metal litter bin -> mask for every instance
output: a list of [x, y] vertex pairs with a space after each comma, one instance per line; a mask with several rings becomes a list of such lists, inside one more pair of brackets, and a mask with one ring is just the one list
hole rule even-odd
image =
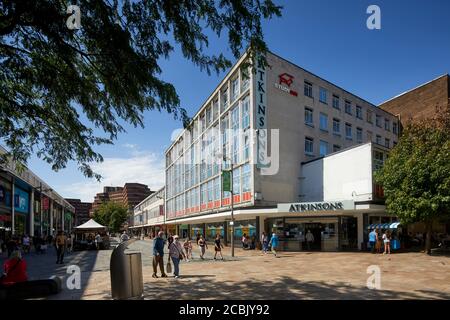
[[131, 239], [120, 244], [114, 249], [111, 256], [110, 265], [111, 286], [112, 298], [116, 300], [127, 299], [141, 299], [143, 296], [143, 282], [141, 252], [125, 252], [128, 246], [137, 239]]

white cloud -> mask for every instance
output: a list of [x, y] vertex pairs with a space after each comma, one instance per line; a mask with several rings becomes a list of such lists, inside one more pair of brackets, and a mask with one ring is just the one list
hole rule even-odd
[[104, 186], [122, 186], [126, 183], [140, 183], [148, 185], [151, 190], [156, 190], [163, 186], [165, 181], [164, 168], [164, 155], [145, 151], [139, 151], [135, 145], [128, 146], [132, 150], [131, 157], [117, 158], [119, 157], [104, 158], [104, 162], [92, 165], [94, 171], [102, 175], [103, 179], [100, 183], [93, 179], [83, 178], [83, 181], [73, 183], [62, 188], [61, 189], [66, 197], [77, 198], [87, 202], [92, 202], [96, 193], [102, 192]]

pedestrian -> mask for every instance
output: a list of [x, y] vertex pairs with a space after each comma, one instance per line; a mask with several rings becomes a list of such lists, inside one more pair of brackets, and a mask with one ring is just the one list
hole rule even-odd
[[216, 257], [219, 252], [220, 255], [222, 260], [224, 260], [221, 250], [223, 248], [223, 244], [221, 243], [220, 236], [221, 235], [217, 234], [215, 240], [215, 251], [214, 260], [216, 260]]
[[390, 245], [391, 235], [389, 230], [386, 230], [382, 237], [384, 244], [384, 250], [383, 254], [387, 254], [386, 253], [390, 254]]
[[98, 232], [95, 237], [95, 245], [97, 250], [99, 250], [102, 243], [102, 238]]
[[168, 241], [168, 250], [171, 244], [174, 240], [172, 235], [170, 232], [167, 239]]
[[157, 268], [158, 264], [161, 272], [161, 277], [167, 277], [167, 276], [164, 271], [164, 264], [163, 260], [164, 252], [164, 241], [163, 237], [164, 233], [163, 231], [159, 231], [157, 236], [153, 241], [153, 273], [152, 277], [154, 278], [158, 278], [157, 273]]
[[120, 237], [120, 242], [128, 241], [129, 239], [129, 237], [127, 233], [125, 232], [127, 231], [123, 231], [122, 235]]
[[311, 250], [312, 243], [314, 242], [314, 235], [310, 232], [312, 231], [308, 230], [306, 235], [307, 247], [308, 250]]
[[261, 240], [263, 252], [265, 254], [267, 254], [268, 248], [268, 237], [264, 231], [261, 236]]
[[169, 255], [174, 265], [174, 276], [175, 278], [179, 278], [179, 265], [181, 260], [185, 258], [181, 244], [179, 241], [179, 237], [178, 235], [174, 235], [173, 237], [173, 241], [170, 243], [169, 248]]
[[197, 232], [196, 240], [197, 246], [199, 244], [200, 236], [201, 235]]
[[206, 242], [203, 237], [203, 235], [200, 235], [200, 237], [198, 243], [200, 251], [200, 258], [203, 259], [204, 259], [204, 255], [206, 251], [207, 247], [208, 249]]
[[369, 233], [369, 244], [371, 248], [371, 251], [374, 255], [376, 249], [376, 245], [378, 238], [377, 231], [375, 229], [371, 229], [373, 230]]
[[278, 235], [277, 237], [276, 233], [272, 233], [272, 238], [271, 236], [270, 242], [271, 250], [275, 257], [277, 257], [277, 253], [276, 250], [278, 246], [279, 242]]
[[22, 239], [22, 246], [24, 253], [29, 253], [30, 251], [30, 238], [26, 233]]
[[248, 239], [245, 233], [244, 233], [242, 238], [241, 240], [243, 249], [246, 250], [244, 249], [248, 249]]
[[28, 279], [26, 271], [27, 266], [25, 260], [23, 259], [19, 250], [14, 250], [11, 254], [9, 258], [5, 262], [3, 266], [3, 271], [2, 275], [0, 279], [0, 287], [7, 287], [19, 282], [24, 282]]
[[11, 237], [7, 242], [6, 246], [7, 246], [8, 259], [11, 256], [12, 252], [18, 250], [18, 246], [15, 240]]
[[58, 231], [58, 234], [55, 240], [55, 243], [57, 251], [57, 259], [56, 263], [63, 264], [64, 253], [66, 249], [67, 241], [66, 237], [62, 231]]
[[67, 252], [70, 253], [72, 252], [73, 244], [73, 238], [71, 234], [70, 233], [67, 237]]
[[188, 238], [187, 237], [183, 245], [184, 248], [186, 253], [186, 259], [188, 263], [189, 261], [189, 259], [194, 259], [192, 255], [192, 243], [190, 239]]

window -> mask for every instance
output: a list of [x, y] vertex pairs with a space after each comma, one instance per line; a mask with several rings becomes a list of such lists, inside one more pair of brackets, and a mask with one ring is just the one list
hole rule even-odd
[[385, 119], [385, 129], [386, 131], [390, 131], [390, 123], [389, 119]]
[[239, 94], [239, 78], [235, 78], [237, 79], [232, 80], [231, 86], [232, 90], [232, 96], [231, 100], [234, 101], [236, 100]]
[[312, 84], [306, 81], [304, 83], [304, 95], [309, 97], [312, 98], [313, 98], [312, 89]]
[[333, 145], [333, 152], [336, 152], [341, 150], [341, 146], [337, 145]]
[[305, 153], [311, 155], [313, 154], [313, 139], [308, 137], [305, 137]]
[[368, 110], [367, 111], [366, 115], [367, 117], [367, 122], [373, 124], [373, 120], [372, 111]]
[[325, 103], [323, 104], [327, 104], [327, 90], [321, 87], [320, 88], [320, 93], [319, 98], [320, 102]]
[[250, 100], [248, 95], [247, 95], [242, 102], [242, 129], [244, 129], [244, 130], [250, 127], [250, 117], [249, 112], [250, 114]]
[[219, 110], [219, 104], [218, 99], [215, 99], [213, 103], [213, 121], [217, 119], [218, 118]]
[[328, 116], [326, 114], [320, 113], [320, 130], [327, 131], [328, 131]]
[[223, 112], [228, 106], [228, 88], [226, 88], [221, 94], [221, 101], [222, 99], [221, 108], [221, 112]]
[[374, 151], [374, 166], [375, 170], [379, 170], [383, 165], [384, 161], [383, 153], [379, 151], [375, 150]]
[[340, 100], [339, 96], [335, 95], [333, 95], [333, 99], [332, 103], [333, 107], [339, 110], [340, 108]]
[[340, 120], [334, 118], [333, 121], [333, 133], [337, 135], [340, 135]]
[[386, 148], [390, 148], [390, 139], [386, 138], [385, 139], [385, 146]]
[[381, 120], [382, 117], [378, 115], [376, 115], [376, 126], [380, 127], [380, 128], [382, 127]]
[[246, 163], [242, 168], [242, 190], [243, 192], [247, 192], [250, 191], [250, 176], [251, 172], [250, 168], [250, 164]]
[[313, 126], [313, 110], [309, 108], [305, 107], [305, 124], [312, 126]]
[[382, 137], [380, 135], [376, 135], [376, 143], [380, 145], [382, 144]]
[[214, 179], [214, 200], [220, 200], [221, 194], [220, 177]]
[[346, 139], [350, 139], [351, 141], [352, 137], [352, 125], [348, 123], [346, 123], [345, 126]]
[[367, 131], [367, 140], [368, 142], [372, 142], [373, 135], [371, 131]]
[[351, 102], [347, 100], [345, 100], [345, 112], [348, 114], [352, 115], [352, 113]]
[[206, 119], [205, 114], [204, 112], [201, 116], [201, 132], [203, 132], [206, 128]]
[[243, 153], [243, 161], [247, 161], [249, 158], [249, 151], [250, 141], [250, 137], [248, 133], [249, 132], [245, 133], [243, 138], [244, 142]]
[[357, 128], [357, 142], [360, 143], [363, 141], [363, 132], [362, 128]]
[[209, 106], [206, 110], [206, 127], [207, 127], [211, 124], [212, 120], [212, 114], [211, 109]]
[[328, 154], [328, 142], [321, 140], [320, 141], [320, 156], [324, 156]]
[[359, 119], [363, 119], [362, 112], [362, 107], [360, 106], [356, 106], [356, 117]]
[[250, 81], [250, 77], [248, 69], [244, 69], [246, 70], [242, 70], [241, 76], [242, 88], [242, 92], [249, 88]]
[[393, 133], [397, 135], [398, 133], [398, 124], [395, 122], [393, 122]]
[[239, 194], [241, 193], [240, 186], [240, 167], [236, 168], [235, 168], [232, 173], [233, 175], [232, 180], [233, 178], [233, 183], [232, 190], [234, 195]]

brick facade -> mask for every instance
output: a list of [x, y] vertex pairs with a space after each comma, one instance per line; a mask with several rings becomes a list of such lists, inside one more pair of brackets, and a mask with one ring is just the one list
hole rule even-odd
[[450, 101], [450, 76], [447, 74], [438, 78], [384, 102], [379, 107], [395, 115], [400, 115], [400, 120], [403, 126], [410, 120], [427, 118], [434, 115], [436, 111], [436, 107], [444, 107], [449, 105]]

